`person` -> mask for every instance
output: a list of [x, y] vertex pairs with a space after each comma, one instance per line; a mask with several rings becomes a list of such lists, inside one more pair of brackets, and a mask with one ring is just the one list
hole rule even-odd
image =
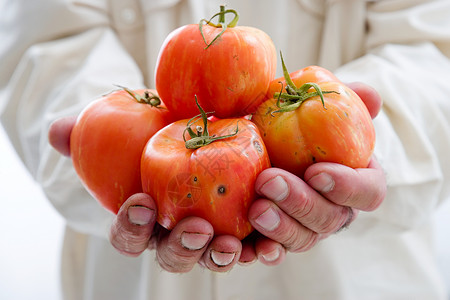
[[[69, 135], [75, 116], [91, 101], [112, 88], [115, 83], [134, 88], [153, 85], [153, 73], [159, 49], [165, 37], [175, 28], [213, 15], [221, 3], [217, 1], [185, 0], [154, 1], [82, 0], [71, 1], [47, 0], [32, 2], [16, 0], [3, 2], [4, 16], [0, 21], [2, 71], [0, 75], [1, 96], [0, 113], [2, 122], [17, 152], [30, 172], [42, 186], [47, 197], [67, 222], [62, 259], [62, 285], [64, 299], [445, 299], [449, 296], [434, 257], [431, 224], [433, 212], [450, 198], [450, 108], [448, 79], [450, 75], [450, 5], [449, 1], [367, 0], [228, 1], [227, 5], [240, 12], [240, 24], [258, 27], [271, 36], [278, 50], [282, 50], [289, 71], [315, 63], [331, 70], [344, 82], [360, 81], [366, 83], [350, 85], [363, 99], [373, 116], [377, 134], [375, 155], [368, 168], [353, 170], [337, 164], [321, 163], [312, 166], [303, 179], [273, 167], [260, 174], [256, 186], [260, 198], [254, 202], [249, 212], [249, 218], [256, 229], [255, 240], [240, 242], [228, 236], [213, 236], [208, 222], [194, 217], [183, 220], [169, 233], [155, 225], [156, 206], [148, 195], [137, 194], [129, 198], [116, 217], [105, 211], [80, 184], [68, 158], [57, 151], [68, 155]], [[333, 234], [350, 222], [348, 229]]]

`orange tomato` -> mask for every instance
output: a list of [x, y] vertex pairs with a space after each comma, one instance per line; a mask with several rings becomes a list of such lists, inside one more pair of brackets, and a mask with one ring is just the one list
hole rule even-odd
[[[102, 206], [113, 213], [117, 213], [120, 207], [129, 196], [142, 191], [140, 175], [140, 161], [143, 148], [152, 135], [165, 126], [172, 120], [170, 114], [162, 103], [158, 105], [158, 98], [152, 100], [150, 95], [157, 95], [155, 90], [141, 90], [131, 91], [119, 90], [104, 96], [89, 104], [78, 117], [75, 125], [72, 130], [70, 139], [71, 157], [75, 170], [86, 189], [99, 201]], [[157, 101], [152, 105], [145, 102]]]
[[[319, 66], [310, 66], [300, 69], [289, 74], [290, 77], [295, 86], [299, 87], [303, 85], [310, 82], [317, 83], [331, 81], [340, 81], [332, 72], [326, 69]], [[269, 99], [273, 97], [275, 93], [280, 92], [286, 92], [286, 80], [284, 77], [280, 77], [271, 81], [266, 96]]]
[[[309, 166], [317, 162], [333, 162], [343, 164], [353, 168], [367, 167], [374, 149], [375, 141], [375, 132], [371, 117], [365, 105], [355, 92], [337, 80], [333, 81], [328, 80], [335, 78], [321, 68], [314, 67], [314, 69], [308, 68], [309, 71], [298, 71], [299, 77], [295, 80], [301, 84], [311, 82], [317, 84], [317, 88], [323, 92], [323, 102], [317, 91], [312, 87], [304, 86], [303, 91], [288, 81], [291, 92], [287, 94], [284, 88], [285, 103], [279, 102], [277, 98], [278, 94], [273, 95], [259, 107], [252, 120], [260, 130], [265, 144], [267, 148], [272, 165], [289, 171], [301, 177]], [[292, 104], [296, 101], [287, 100], [291, 97], [304, 98], [298, 104]], [[319, 70], [320, 74], [315, 74], [313, 70]], [[285, 109], [290, 105], [291, 109]], [[325, 80], [329, 82], [320, 82]]]

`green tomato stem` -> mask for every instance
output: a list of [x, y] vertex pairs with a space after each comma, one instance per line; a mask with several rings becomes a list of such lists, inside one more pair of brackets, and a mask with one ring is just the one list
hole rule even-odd
[[[220, 12], [213, 15], [209, 20], [203, 19], [201, 19], [199, 23], [199, 29], [203, 39], [206, 45], [205, 49], [209, 48], [220, 36], [222, 36], [226, 29], [229, 28], [235, 27], [237, 24], [239, 19], [239, 15], [238, 14], [235, 10], [231, 9], [225, 10], [225, 6], [221, 4], [220, 8]], [[210, 43], [207, 42], [203, 32], [203, 28], [204, 24], [212, 26], [218, 28], [222, 28], [222, 31], [216, 36], [214, 38]], [[225, 20], [225, 16], [227, 13], [231, 13], [235, 15], [232, 21], [227, 24]], [[210, 21], [215, 18], [215, 17], [219, 16], [218, 23], [216, 24]]]
[[119, 85], [115, 85], [118, 87], [124, 90], [125, 91], [139, 103], [150, 105], [153, 107], [161, 108], [158, 106], [162, 103], [161, 102], [160, 98], [156, 95], [148, 91], [145, 91], [144, 96], [142, 96], [127, 88]]
[[[197, 149], [204, 146], [208, 145], [215, 141], [228, 138], [237, 135], [239, 130], [237, 121], [235, 132], [228, 135], [220, 136], [209, 136], [207, 114], [199, 104], [196, 95], [195, 100], [198, 107], [200, 111], [200, 115], [195, 116], [188, 121], [186, 128], [183, 132], [183, 137], [185, 144], [186, 149]], [[203, 127], [197, 125], [196, 132], [190, 126], [197, 121], [201, 117], [203, 121]], [[185, 135], [186, 131], [188, 133], [191, 139], [187, 140], [186, 139]]]
[[[273, 94], [277, 99], [277, 107], [280, 109], [271, 113], [287, 112], [295, 110], [299, 108], [301, 104], [310, 98], [314, 97], [319, 96], [321, 100], [323, 108], [326, 109], [323, 95], [330, 93], [339, 93], [335, 91], [323, 91], [317, 83], [311, 82], [303, 84], [299, 89], [292, 80], [285, 64], [282, 53], [280, 52], [281, 61], [282, 63], [283, 73], [286, 83], [286, 93], [281, 92]], [[311, 87], [314, 88], [315, 92], [308, 92]]]

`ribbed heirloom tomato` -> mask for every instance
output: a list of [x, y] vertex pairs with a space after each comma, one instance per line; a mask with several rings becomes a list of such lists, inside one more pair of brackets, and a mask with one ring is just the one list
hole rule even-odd
[[[198, 101], [205, 111], [213, 111], [218, 118], [225, 118], [246, 115], [255, 111], [257, 106], [264, 100], [269, 84], [275, 76], [276, 66], [276, 54], [274, 45], [270, 37], [265, 33], [257, 28], [242, 26], [236, 26], [238, 15], [235, 10], [225, 10], [222, 5], [221, 12], [212, 17], [209, 21], [203, 20], [198, 24], [192, 24], [181, 27], [172, 32], [166, 39], [159, 53], [155, 74], [156, 89], [169, 110], [178, 118], [189, 118], [198, 114], [198, 110], [193, 100], [197, 95]], [[225, 24], [225, 16], [231, 12], [235, 17], [229, 24]], [[215, 24], [210, 21], [219, 16], [219, 23]]]
[[143, 190], [154, 198], [157, 204], [158, 212], [157, 221], [164, 227], [170, 230], [182, 219], [188, 216], [198, 216], [207, 220], [213, 225], [215, 235], [226, 234], [234, 235], [241, 240], [252, 231], [252, 227], [248, 220], [247, 214], [249, 205], [255, 198], [254, 186], [257, 175], [263, 170], [269, 167], [270, 163], [267, 153], [256, 126], [248, 120], [243, 118], [223, 119], [212, 122], [207, 120], [203, 111], [203, 123], [195, 117], [192, 121], [184, 120], [177, 121], [162, 129], [150, 139], [144, 150], [141, 165]]
[[[282, 59], [285, 81], [283, 92], [269, 95], [269, 99], [262, 104], [254, 115], [252, 121], [259, 127], [273, 166], [282, 168], [302, 177], [309, 166], [317, 162], [333, 162], [343, 164], [353, 168], [363, 168], [368, 166], [375, 144], [375, 132], [371, 117], [365, 105], [355, 92], [343, 84], [330, 72], [320, 67], [309, 68], [295, 72], [295, 82], [302, 85], [298, 88], [289, 75]], [[281, 92], [280, 79], [275, 79], [271, 85], [271, 93], [273, 93], [278, 85], [278, 92]]]
[[140, 160], [143, 148], [150, 137], [172, 120], [169, 112], [160, 101], [154, 90], [138, 90], [134, 91], [122, 89], [104, 96], [91, 103], [81, 112], [71, 133], [70, 144], [72, 162], [79, 177], [86, 188], [100, 203], [103, 207], [116, 214], [120, 207], [127, 198], [135, 193], [142, 192], [140, 176]]

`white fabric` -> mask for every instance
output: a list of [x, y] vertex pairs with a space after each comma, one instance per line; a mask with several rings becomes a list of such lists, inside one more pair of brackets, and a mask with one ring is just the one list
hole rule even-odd
[[388, 195], [381, 207], [374, 212], [361, 214], [349, 229], [325, 240], [306, 253], [288, 255], [284, 263], [276, 267], [268, 267], [258, 263], [248, 267], [237, 266], [228, 274], [215, 274], [197, 267], [190, 273], [182, 275], [161, 271], [150, 251], [138, 258], [127, 258], [118, 254], [110, 245], [106, 237], [112, 216], [99, 206], [80, 185], [68, 159], [52, 150], [47, 141], [48, 125], [57, 117], [76, 114], [90, 101], [119, 84], [134, 88], [153, 85], [153, 74], [157, 54], [165, 36], [176, 27], [214, 15], [222, 1], [182, 0], [44, 0], [36, 1], [13, 0], [0, 2], [3, 14], [0, 20], [0, 117], [14, 146], [30, 172], [40, 184], [51, 202], [68, 223], [62, 262], [62, 283], [66, 299], [388, 299], [449, 299], [433, 255], [430, 219], [440, 204], [449, 200], [450, 180], [450, 1], [400, 0], [365, 1], [361, 0], [288, 0], [284, 1], [256, 0], [229, 0], [226, 5], [240, 11], [240, 24], [258, 27], [271, 35], [278, 50], [282, 50], [290, 72], [310, 64], [318, 64], [335, 72], [344, 81], [363, 81], [375, 87], [382, 95], [384, 102], [383, 110], [375, 120], [377, 135], [376, 154], [388, 177]]

